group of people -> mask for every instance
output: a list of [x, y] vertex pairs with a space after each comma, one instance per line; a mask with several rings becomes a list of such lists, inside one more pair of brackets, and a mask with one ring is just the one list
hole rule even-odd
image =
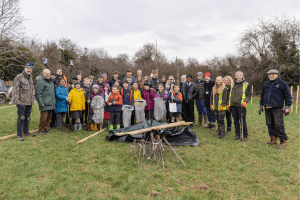
[[[34, 87], [31, 73], [33, 68], [33, 63], [27, 63], [23, 72], [16, 77], [13, 83], [13, 102], [18, 106], [17, 139], [24, 142], [22, 135], [36, 136], [28, 131], [32, 106], [36, 97], [40, 112], [39, 134], [44, 135], [51, 132], [50, 127], [57, 125], [58, 131], [63, 131], [63, 121], [66, 115], [66, 124], [71, 124], [72, 129], [81, 130], [86, 123], [94, 130], [100, 128], [93, 119], [94, 111], [92, 107], [93, 101], [99, 97], [105, 102], [103, 119], [108, 121], [108, 128], [111, 130], [122, 127], [122, 106], [129, 105], [134, 108], [134, 100], [142, 100], [146, 101], [145, 112], [145, 118], [155, 120], [154, 115], [155, 99], [165, 100], [166, 110], [166, 120], [170, 123], [178, 121], [180, 117], [187, 122], [195, 122], [194, 109], [195, 103], [198, 114], [198, 125], [213, 129], [218, 125], [216, 136], [221, 139], [232, 131], [232, 117], [235, 125], [235, 140], [247, 141], [248, 133], [246, 118], [248, 102], [251, 98], [252, 93], [250, 84], [245, 80], [244, 75], [241, 71], [236, 71], [234, 80], [229, 76], [217, 76], [214, 81], [209, 73], [198, 72], [196, 82], [191, 75], [182, 75], [180, 84], [176, 84], [173, 75], [167, 78], [164, 74], [159, 80], [157, 70], [153, 70], [150, 76], [142, 76], [142, 70], [137, 70], [137, 76], [133, 78], [131, 69], [127, 70], [126, 78], [120, 79], [118, 71], [113, 72], [113, 76], [109, 81], [106, 74], [98, 74], [96, 80], [92, 71], [85, 79], [81, 70], [69, 85], [60, 68], [56, 73], [51, 73], [49, 69], [44, 69], [42, 74], [36, 78], [37, 82]], [[268, 72], [269, 79], [263, 86], [261, 97], [259, 114], [265, 106], [266, 121], [269, 131], [270, 140], [267, 144], [277, 144], [277, 138], [281, 139], [278, 148], [285, 148], [287, 137], [284, 129], [283, 114], [288, 115], [292, 103], [291, 96], [287, 83], [278, 77], [279, 72], [274, 69]], [[135, 120], [135, 112], [131, 114], [131, 125], [140, 122]], [[227, 131], [225, 131], [225, 116], [227, 121]], [[171, 109], [171, 104], [176, 107]], [[282, 109], [285, 103], [284, 112]]]

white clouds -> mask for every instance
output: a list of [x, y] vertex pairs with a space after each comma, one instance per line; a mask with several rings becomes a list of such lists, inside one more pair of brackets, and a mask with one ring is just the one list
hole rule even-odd
[[250, 23], [257, 21], [257, 17], [265, 17], [271, 15], [278, 15], [285, 14], [293, 16], [298, 15], [299, 8], [299, 4], [298, 0], [275, 1], [260, 1], [256, 0], [252, 1], [241, 0], [219, 1], [208, 1], [190, 0], [186, 1], [178, 0], [154, 0], [150, 1], [146, 0], [139, 1], [131, 0], [127, 1], [89, 0], [69, 0], [61, 1], [57, 0], [47, 1], [28, 0], [20, 2], [23, 16], [29, 20], [24, 23], [28, 35], [37, 35], [42, 39], [58, 39], [64, 37], [70, 38], [82, 47], [103, 48], [108, 51], [109, 55], [115, 56], [121, 53], [127, 53], [131, 56], [143, 45], [148, 42], [153, 42], [157, 39], [159, 49], [170, 59], [174, 58], [178, 56], [185, 59], [189, 57], [194, 57], [201, 61], [209, 57], [216, 55], [223, 55], [234, 51], [235, 44], [235, 40]]

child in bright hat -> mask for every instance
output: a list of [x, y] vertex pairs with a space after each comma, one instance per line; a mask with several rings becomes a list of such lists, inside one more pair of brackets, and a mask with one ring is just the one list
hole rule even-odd
[[81, 120], [80, 120], [83, 116], [83, 112], [81, 112], [85, 110], [85, 97], [83, 92], [80, 87], [80, 82], [76, 81], [74, 85], [76, 87], [74, 88], [73, 88], [69, 94], [69, 99], [67, 100], [71, 103], [70, 110], [70, 118], [75, 119], [74, 129], [77, 130], [81, 130], [82, 128]]

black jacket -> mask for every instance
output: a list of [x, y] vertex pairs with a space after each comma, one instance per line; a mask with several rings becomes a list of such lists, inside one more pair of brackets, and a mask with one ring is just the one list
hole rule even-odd
[[198, 78], [195, 83], [197, 86], [198, 90], [198, 94], [196, 98], [197, 100], [201, 100], [204, 99], [205, 92], [205, 88], [204, 84], [205, 82], [203, 78], [201, 81], [198, 81]]
[[211, 80], [207, 83], [207, 82], [204, 83], [205, 91], [204, 100], [205, 98], [205, 106], [208, 108], [210, 108], [210, 99], [213, 86], [214, 88], [215, 82], [213, 79], [209, 79]]
[[158, 84], [163, 82], [160, 81], [162, 80], [160, 80], [156, 78], [157, 79], [152, 78], [151, 80], [150, 78], [150, 88], [153, 88], [156, 92], [158, 88]]
[[194, 82], [193, 84], [192, 81], [189, 89], [188, 91], [187, 85], [187, 81], [186, 83], [182, 85], [182, 89], [183, 101], [185, 103], [189, 103], [194, 102], [195, 97], [198, 95], [198, 89]]
[[[111, 89], [112, 87], [115, 83], [116, 80], [113, 78], [109, 80], [108, 83], [110, 87]], [[119, 80], [120, 80], [119, 76], [118, 79]], [[120, 83], [120, 85], [121, 85], [121, 84]]]

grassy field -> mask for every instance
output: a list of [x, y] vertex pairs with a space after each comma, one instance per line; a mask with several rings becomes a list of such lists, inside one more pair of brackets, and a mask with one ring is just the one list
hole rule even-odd
[[[14, 138], [0, 141], [0, 199], [153, 199], [289, 199], [299, 199], [299, 116], [294, 113], [284, 117], [286, 129], [289, 138], [286, 149], [282, 149], [264, 144], [269, 138], [264, 115], [258, 115], [259, 104], [258, 99], [254, 99], [253, 105], [248, 105], [247, 121], [249, 132], [248, 142], [243, 143], [233, 139], [234, 132], [221, 139], [214, 137], [215, 131], [199, 126], [194, 126], [193, 129], [200, 141], [200, 147], [176, 147], [177, 152], [187, 165], [187, 168], [171, 157], [166, 157], [166, 168], [165, 172], [161, 166], [152, 178], [151, 174], [156, 166], [147, 164], [144, 170], [140, 170], [140, 166], [130, 153], [130, 145], [106, 141], [105, 136], [109, 133], [105, 131], [81, 144], [77, 145], [77, 141], [93, 133], [84, 131], [76, 132], [67, 132], [60, 133], [53, 129], [53, 133], [44, 136], [26, 137], [23, 143]], [[0, 108], [0, 137], [16, 133], [17, 107]], [[38, 108], [35, 103], [32, 116], [33, 120], [30, 126], [30, 130], [38, 129], [39, 115]]]

